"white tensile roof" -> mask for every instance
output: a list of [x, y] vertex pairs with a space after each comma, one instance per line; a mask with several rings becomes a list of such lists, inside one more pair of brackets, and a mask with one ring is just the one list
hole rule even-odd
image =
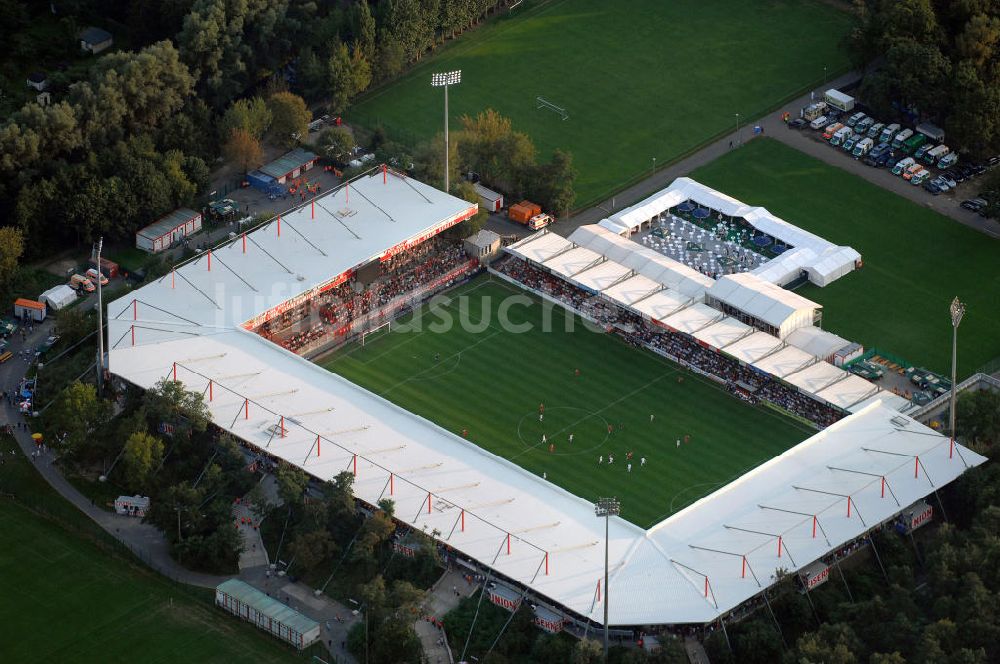
[[825, 358], [831, 357], [838, 351], [853, 343], [837, 335], [814, 326], [806, 326], [795, 330], [785, 337], [786, 342], [818, 357]]
[[797, 276], [805, 268], [811, 281], [824, 286], [854, 269], [861, 255], [850, 247], [841, 247], [785, 221], [762, 207], [750, 206], [687, 177], [676, 178], [669, 187], [630, 207], [616, 213], [601, 221], [599, 225], [610, 232], [620, 234], [633, 232], [646, 222], [689, 200], [728, 216], [742, 218], [752, 226], [794, 248], [769, 261], [754, 270], [757, 275], [773, 283], [786, 284]]
[[782, 378], [818, 362], [817, 358], [794, 347], [785, 345], [782, 349], [753, 362], [753, 366], [766, 373]]
[[559, 235], [544, 229], [543, 230], [514, 245], [508, 246], [509, 251], [522, 258], [537, 263], [544, 263], [557, 254], [573, 246], [571, 242]]
[[[245, 330], [111, 349], [112, 371], [147, 389], [170, 374], [177, 361], [177, 377], [188, 389], [207, 394], [211, 380], [213, 398], [208, 404], [216, 425], [325, 481], [352, 467], [357, 453], [356, 496], [371, 504], [391, 494], [398, 517], [429, 533], [436, 529], [449, 546], [531, 589], [538, 597], [599, 621], [604, 608], [596, 599], [596, 585], [603, 573], [603, 524], [593, 516], [593, 505], [474, 445], [475, 431], [467, 441]], [[882, 405], [874, 403], [646, 531], [618, 518], [612, 519], [610, 535], [611, 585], [610, 622], [615, 625], [709, 623], [772, 584], [776, 569], [798, 570], [958, 476], [966, 467], [986, 460], [965, 448], [948, 460], [948, 439]], [[878, 479], [848, 470], [885, 474], [897, 500], [879, 497]], [[822, 528], [816, 540], [810, 537], [813, 514]], [[744, 554], [753, 573], [741, 578], [741, 558]], [[914, 480], [913, 465], [917, 454], [924, 470]], [[784, 557], [776, 556], [777, 535], [783, 537]], [[847, 495], [853, 502], [852, 517], [845, 516]], [[277, 429], [284, 414], [285, 437]], [[710, 595], [703, 594], [707, 575]], [[733, 527], [769, 534], [751, 534]]]
[[706, 343], [713, 348], [722, 349], [754, 333], [753, 328], [731, 317], [727, 317], [715, 323], [694, 333], [695, 338]]
[[723, 313], [702, 303], [696, 303], [666, 318], [662, 322], [672, 328], [679, 331], [692, 335], [699, 330], [706, 328], [710, 325], [725, 318]]
[[603, 294], [617, 302], [631, 306], [635, 303], [656, 293], [662, 292], [664, 288], [661, 284], [640, 274], [634, 274], [628, 278], [604, 290]]
[[[595, 592], [604, 568], [603, 523], [593, 515], [592, 504], [475, 445], [477, 431], [463, 439], [242, 328], [242, 324], [295, 296], [310, 294], [336, 276], [400, 243], [436, 230], [476, 207], [415, 182], [389, 177], [385, 185], [376, 176], [351, 186], [354, 214], [336, 215], [347, 204], [343, 191], [320, 199], [330, 215], [312, 220], [309, 207], [285, 216], [280, 240], [274, 223], [256, 232], [245, 256], [240, 241], [214, 253], [212, 271], [207, 270], [207, 255], [109, 305], [109, 367], [114, 374], [146, 389], [171, 376], [205, 397], [215, 425], [324, 481], [356, 466], [355, 495], [371, 504], [391, 496], [398, 517], [418, 529], [440, 533], [439, 538], [460, 553], [531, 589], [541, 599], [597, 621], [604, 612]], [[610, 521], [610, 556], [612, 575], [609, 614], [612, 625], [708, 623], [761, 592], [778, 568], [795, 571], [857, 536], [986, 459], [964, 448], [950, 459], [948, 439], [874, 400], [868, 406], [646, 531], [617, 517]], [[893, 490], [893, 498], [880, 498], [877, 479], [854, 471], [883, 474]], [[812, 539], [809, 524], [816, 518], [822, 534]], [[778, 558], [775, 543], [781, 535], [786, 552]], [[739, 574], [744, 555], [753, 574]], [[921, 470], [915, 479], [912, 465], [919, 454]], [[693, 305], [693, 314], [708, 314], [704, 305]], [[380, 207], [397, 220], [381, 221]], [[844, 510], [849, 499], [854, 509], [849, 517]]]
[[782, 327], [790, 318], [803, 313], [811, 319], [812, 312], [822, 306], [796, 294], [748, 273], [737, 273], [723, 276], [715, 282], [708, 292], [710, 297], [732, 306], [776, 328]]
[[724, 348], [724, 352], [745, 364], [751, 365], [761, 358], [782, 348], [784, 344], [774, 336], [758, 331]]

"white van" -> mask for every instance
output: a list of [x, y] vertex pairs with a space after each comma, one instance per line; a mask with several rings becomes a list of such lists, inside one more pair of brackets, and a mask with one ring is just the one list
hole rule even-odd
[[892, 142], [892, 146], [894, 149], [898, 149], [909, 139], [913, 136], [914, 132], [910, 129], [904, 129], [896, 135]]
[[841, 127], [830, 137], [830, 146], [838, 146], [853, 135], [853, 130], [848, 127]]
[[851, 127], [855, 126], [855, 125], [866, 117], [866, 114], [862, 112], [857, 112], [850, 117], [847, 121], [846, 124]]
[[855, 159], [859, 159], [867, 154], [874, 146], [874, 139], [866, 137], [856, 144], [852, 153]]
[[828, 124], [828, 118], [824, 115], [817, 118], [810, 122], [810, 128], [816, 130], [820, 130]]
[[879, 138], [883, 131], [886, 126], [882, 123], [876, 123], [871, 127], [869, 128], [866, 135], [870, 138], [874, 139]]
[[893, 138], [900, 129], [900, 125], [897, 123], [892, 123], [884, 128], [879, 138], [879, 143], [891, 143]]

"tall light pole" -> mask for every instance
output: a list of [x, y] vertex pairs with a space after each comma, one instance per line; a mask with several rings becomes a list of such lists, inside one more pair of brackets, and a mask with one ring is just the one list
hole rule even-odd
[[103, 314], [102, 291], [101, 281], [103, 274], [101, 268], [101, 257], [103, 245], [103, 237], [101, 237], [97, 244], [96, 253], [97, 287], [98, 321], [98, 347], [97, 370], [97, 385], [99, 394], [103, 393], [104, 348], [103, 325]]
[[605, 517], [605, 554], [604, 577], [604, 595], [603, 599], [604, 607], [604, 661], [608, 662], [609, 638], [608, 609], [609, 601], [609, 589], [608, 585], [609, 573], [609, 521], [611, 516], [618, 516], [620, 512], [620, 504], [617, 498], [600, 498], [595, 504], [595, 512], [597, 517]]
[[955, 442], [956, 412], [956, 404], [957, 388], [956, 384], [957, 364], [957, 331], [966, 310], [965, 306], [956, 296], [951, 303], [950, 308], [950, 312], [953, 329], [951, 388], [950, 421], [950, 435], [953, 442]]
[[444, 137], [445, 147], [444, 188], [446, 192], [449, 192], [450, 185], [449, 158], [449, 123], [448, 100], [448, 87], [452, 85], [458, 85], [461, 81], [461, 70], [451, 71], [452, 72], [436, 73], [432, 74], [432, 87], [444, 87]]

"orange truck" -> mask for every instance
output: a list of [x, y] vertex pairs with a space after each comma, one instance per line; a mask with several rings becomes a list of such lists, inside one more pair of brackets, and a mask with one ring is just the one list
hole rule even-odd
[[536, 218], [544, 216], [548, 218], [548, 215], [542, 215], [542, 211], [540, 206], [530, 201], [524, 200], [519, 203], [511, 205], [508, 209], [508, 217], [513, 221], [528, 226], [533, 230], [537, 230], [547, 224], [548, 222], [540, 224]]

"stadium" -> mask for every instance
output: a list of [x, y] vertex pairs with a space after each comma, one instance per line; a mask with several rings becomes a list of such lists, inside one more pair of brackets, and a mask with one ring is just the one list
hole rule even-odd
[[[689, 180], [566, 238], [544, 231], [510, 245], [488, 268], [441, 234], [476, 213], [475, 206], [382, 166], [194, 258], [108, 306], [109, 367], [115, 378], [145, 389], [169, 379], [204, 395], [215, 425], [243, 442], [252, 461], [293, 463], [321, 482], [351, 471], [357, 500], [370, 506], [391, 498], [399, 522], [432, 535], [459, 561], [496, 582], [497, 603], [514, 605], [526, 599], [555, 613], [558, 621], [597, 626], [607, 608], [610, 624], [620, 629], [716, 624], [751, 602], [786, 572], [814, 574], [818, 564], [826, 570], [870, 532], [894, 523], [931, 494], [986, 459], [912, 419], [909, 402], [839, 368], [855, 345], [820, 329], [821, 307], [781, 287], [803, 278], [822, 285], [861, 267], [860, 256]], [[365, 348], [373, 379], [382, 379], [378, 358], [404, 344], [418, 365], [427, 359], [412, 348], [449, 335], [397, 336], [383, 325], [399, 316], [413, 316], [445, 290], [483, 284], [534, 298], [587, 323], [597, 352], [671, 378], [663, 383], [706, 385], [706, 401], [722, 399], [734, 421], [761, 408], [799, 426], [798, 435], [762, 456], [710, 469], [712, 491], [691, 495], [675, 509], [654, 505], [649, 512], [666, 516], [645, 528], [634, 519], [612, 518], [608, 526], [609, 588], [604, 586], [605, 523], [593, 514], [598, 487], [613, 495], [633, 470], [584, 490], [504, 453], [492, 434], [422, 414], [462, 396], [458, 389], [431, 394], [431, 385], [449, 385], [456, 374], [441, 370], [435, 383], [392, 379], [381, 395], [337, 373], [338, 358], [358, 355], [355, 341], [376, 330], [381, 336]], [[559, 406], [529, 393], [503, 405], [519, 422], [553, 420]], [[643, 403], [628, 423], [617, 413], [592, 423], [610, 436], [628, 436], [654, 412]], [[403, 383], [426, 406], [406, 408], [387, 396]], [[608, 395], [622, 410], [638, 404], [656, 376], [634, 393]], [[721, 459], [738, 454], [741, 439], [709, 441]], [[675, 447], [674, 437], [649, 430], [641, 436], [658, 441], [663, 455]], [[684, 441], [690, 464], [712, 467], [712, 460]], [[675, 416], [699, 419], [697, 400]], [[479, 339], [504, 339], [513, 334], [493, 328]], [[516, 351], [493, 372], [516, 366]], [[530, 453], [545, 457], [546, 451], [529, 438]], [[334, 372], [306, 358], [333, 361]], [[587, 468], [594, 468], [596, 451], [587, 453]]]

